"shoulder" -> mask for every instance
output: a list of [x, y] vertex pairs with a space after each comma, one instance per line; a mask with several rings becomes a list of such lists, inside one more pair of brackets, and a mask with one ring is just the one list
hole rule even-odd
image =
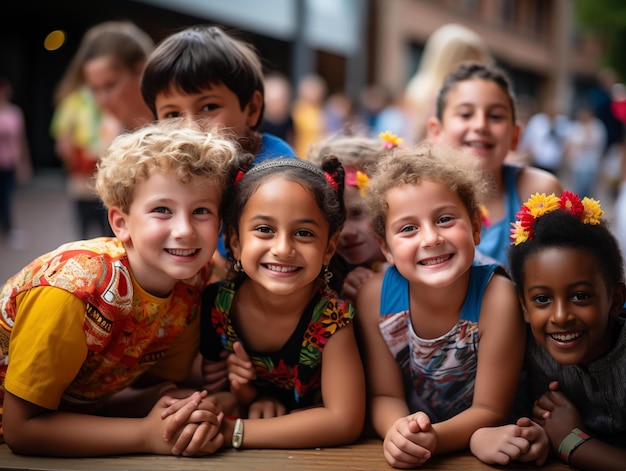
[[527, 201], [530, 196], [536, 193], [554, 194], [559, 195], [564, 191], [561, 183], [556, 176], [544, 170], [529, 166], [525, 166], [520, 170], [517, 184], [518, 194], [522, 202]]
[[261, 145], [258, 153], [255, 155], [254, 162], [256, 164], [268, 159], [283, 157], [296, 157], [295, 151], [291, 148], [287, 142], [278, 137], [268, 133], [261, 133]]

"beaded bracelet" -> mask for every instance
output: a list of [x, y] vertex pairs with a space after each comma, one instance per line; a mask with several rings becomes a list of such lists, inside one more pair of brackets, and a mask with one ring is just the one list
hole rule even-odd
[[570, 461], [571, 456], [574, 450], [587, 441], [591, 438], [589, 435], [582, 431], [578, 428], [574, 428], [562, 441], [559, 446], [558, 452], [562, 461], [566, 462], [569, 466], [571, 464]]

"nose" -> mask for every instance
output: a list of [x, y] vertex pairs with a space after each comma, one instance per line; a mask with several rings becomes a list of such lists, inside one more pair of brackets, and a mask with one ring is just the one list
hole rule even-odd
[[552, 314], [551, 318], [553, 323], [557, 325], [563, 325], [567, 323], [570, 317], [570, 313], [566, 302], [555, 299], [553, 301]]
[[420, 229], [422, 241], [422, 246], [427, 247], [436, 246], [440, 244], [442, 240], [442, 238], [438, 229], [435, 225], [431, 224], [425, 224]]
[[472, 121], [472, 125], [475, 130], [485, 130], [487, 127], [487, 122], [488, 122], [487, 118], [486, 113], [482, 112], [476, 112], [473, 117]]
[[348, 219], [345, 222], [340, 234], [341, 234], [340, 237], [349, 239], [353, 238], [358, 234], [357, 225]]
[[288, 234], [284, 234], [277, 234], [272, 249], [272, 254], [277, 257], [282, 259], [294, 257], [295, 251], [291, 239]]
[[179, 217], [175, 218], [173, 226], [172, 233], [173, 237], [178, 239], [183, 238], [187, 238], [191, 237], [194, 233], [194, 228], [192, 223], [189, 217], [185, 215], [180, 215]]

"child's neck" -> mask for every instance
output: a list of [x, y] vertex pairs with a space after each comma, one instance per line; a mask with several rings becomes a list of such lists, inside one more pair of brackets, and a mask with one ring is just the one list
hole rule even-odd
[[434, 288], [423, 285], [410, 284], [409, 293], [410, 317], [414, 331], [420, 337], [426, 339], [438, 338], [447, 333], [458, 323], [469, 285], [469, 269], [466, 275], [458, 279], [453, 285], [440, 288]]

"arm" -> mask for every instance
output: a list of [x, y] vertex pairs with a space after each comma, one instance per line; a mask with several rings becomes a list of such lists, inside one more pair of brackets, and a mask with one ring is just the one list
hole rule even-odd
[[[350, 443], [357, 439], [362, 429], [365, 412], [365, 393], [364, 376], [352, 325], [347, 325], [331, 336], [323, 350], [321, 388], [323, 405], [317, 407], [299, 410], [279, 417], [244, 420], [243, 448], [307, 448], [325, 446], [335, 446]], [[222, 429], [227, 447], [231, 444], [234, 422], [226, 419]]]
[[[114, 418], [49, 410], [26, 401], [8, 392], [5, 392], [3, 421], [6, 443], [17, 454], [56, 456], [94, 456], [116, 454], [139, 453], [172, 454], [173, 444], [180, 434], [174, 434], [172, 440], [165, 441], [168, 426], [181, 430], [189, 416], [194, 421], [203, 420], [214, 425], [219, 424], [218, 415], [196, 410], [200, 400], [200, 395], [195, 395], [181, 407], [179, 411], [163, 421], [160, 414], [166, 406], [159, 401], [146, 418]], [[217, 427], [208, 432], [217, 435]], [[213, 451], [219, 447], [218, 443], [213, 443]]]
[[383, 274], [376, 274], [366, 281], [358, 292], [356, 300], [356, 309], [359, 317], [357, 322], [360, 342], [364, 355], [368, 390], [370, 395], [370, 413], [373, 426], [378, 435], [384, 438], [383, 449], [384, 456], [390, 465], [400, 468], [410, 468], [419, 466], [429, 459], [434, 448], [432, 428], [428, 417], [421, 412], [411, 415], [405, 398], [402, 375], [400, 369], [379, 332], [379, 311]]
[[525, 329], [519, 304], [513, 284], [506, 277], [494, 275], [485, 292], [482, 303], [479, 324], [479, 332], [478, 363], [472, 404], [468, 409], [449, 419], [433, 425], [438, 438], [436, 453], [440, 454], [467, 448], [471, 436], [478, 428], [499, 425], [506, 422], [510, 415], [514, 402], [523, 360], [525, 345]]
[[[581, 415], [574, 405], [558, 388], [558, 383], [553, 381], [550, 385], [550, 390], [542, 395], [536, 402], [532, 412], [536, 419], [543, 427], [549, 437], [551, 446], [556, 455], [560, 460], [559, 447], [564, 438], [575, 428], [585, 431]], [[608, 471], [623, 471], [626, 460], [626, 450], [615, 447], [592, 436], [590, 440], [586, 441], [573, 450], [569, 457], [569, 464], [578, 469], [590, 471], [600, 469]]]

